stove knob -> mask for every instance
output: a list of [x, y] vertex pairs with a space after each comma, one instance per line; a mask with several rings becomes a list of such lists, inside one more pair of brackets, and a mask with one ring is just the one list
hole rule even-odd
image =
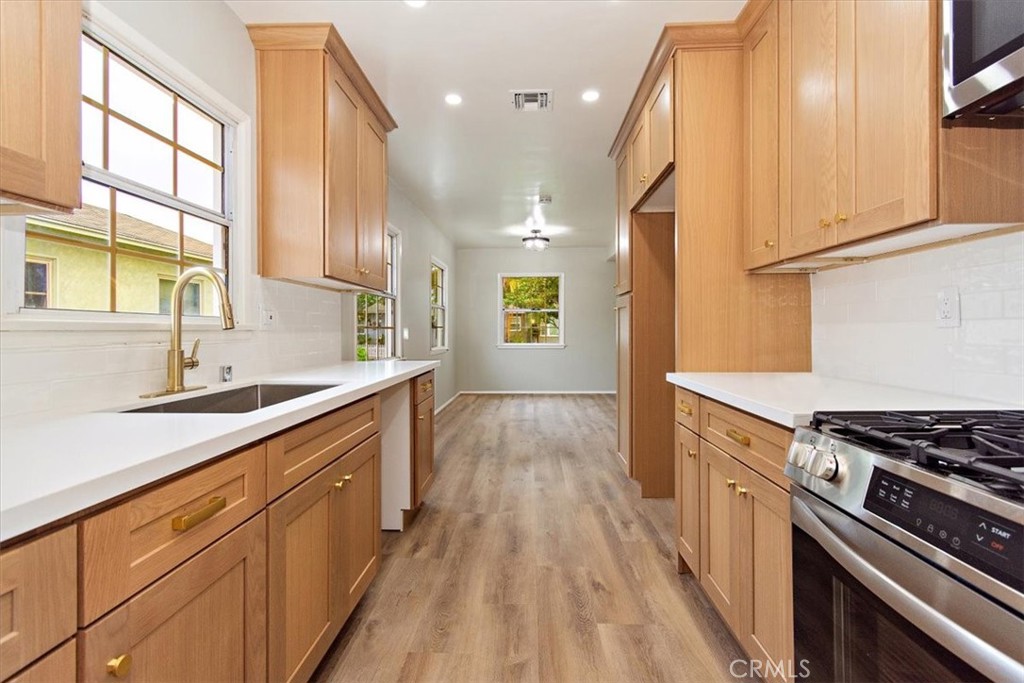
[[813, 446], [797, 442], [793, 442], [790, 447], [787, 457], [787, 462], [797, 468], [805, 468], [811, 456], [815, 450]]
[[835, 478], [839, 472], [839, 462], [834, 454], [816, 449], [804, 469], [813, 476], [826, 480], [831, 480]]

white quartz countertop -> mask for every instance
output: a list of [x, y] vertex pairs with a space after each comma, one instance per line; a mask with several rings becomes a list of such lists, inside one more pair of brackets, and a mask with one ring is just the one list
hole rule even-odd
[[120, 495], [186, 469], [417, 376], [438, 366], [438, 361], [352, 361], [326, 367], [272, 375], [249, 382], [214, 387], [169, 398], [174, 399], [212, 393], [259, 382], [321, 384], [335, 384], [339, 386], [248, 413], [230, 414], [204, 414], [120, 413], [112, 411], [134, 408], [166, 399], [155, 399], [107, 410], [25, 422], [5, 420], [0, 438], [0, 541], [4, 541], [82, 511]]
[[864, 382], [825, 377], [814, 373], [667, 373], [667, 379], [670, 383], [789, 428], [808, 425], [815, 411], [950, 410], [1020, 409], [1019, 406]]

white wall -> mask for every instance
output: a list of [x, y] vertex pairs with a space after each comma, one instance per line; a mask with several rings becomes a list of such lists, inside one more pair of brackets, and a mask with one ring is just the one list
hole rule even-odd
[[[865, 380], [945, 393], [1024, 404], [1024, 233], [1016, 233], [820, 273], [812, 276], [813, 326], [813, 370], [829, 376]], [[957, 329], [936, 327], [936, 301], [939, 288], [956, 285], [961, 295], [962, 323]]]
[[[0, 417], [80, 410], [95, 410], [132, 401], [141, 393], [162, 388], [165, 382], [166, 352], [169, 331], [165, 323], [145, 329], [87, 330], [72, 328], [28, 331], [7, 325], [0, 333]], [[247, 280], [246, 296], [236, 309], [243, 328], [225, 332], [218, 327], [186, 330], [184, 338], [202, 337], [201, 368], [187, 373], [188, 383], [214, 384], [219, 364], [233, 364], [236, 381], [243, 381], [256, 375], [332, 363], [341, 360], [341, 294], [259, 279], [255, 276], [254, 223], [254, 193], [250, 190], [235, 225], [233, 244], [246, 252], [241, 269], [234, 272], [235, 281]], [[130, 27], [148, 45], [135, 45], [141, 52], [175, 61], [249, 117], [240, 129], [251, 145], [255, 112], [254, 52], [243, 24], [224, 3], [199, 0], [106, 1], [99, 3]], [[272, 330], [259, 330], [257, 311], [261, 304], [278, 312], [278, 325]], [[251, 151], [240, 172], [252, 188], [255, 177], [255, 158]]]
[[[522, 248], [457, 250], [455, 288], [457, 294], [455, 340], [458, 349], [457, 383], [460, 391], [535, 391], [568, 392], [586, 391], [613, 392], [615, 388], [614, 267], [607, 259], [607, 250], [602, 248], [554, 248], [541, 253], [528, 252]], [[500, 307], [498, 273], [539, 272], [564, 273], [564, 349], [516, 349], [498, 348]]]

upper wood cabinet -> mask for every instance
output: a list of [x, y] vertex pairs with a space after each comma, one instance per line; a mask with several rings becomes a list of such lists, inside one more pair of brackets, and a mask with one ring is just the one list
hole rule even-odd
[[654, 85], [652, 90], [641, 111], [626, 145], [627, 159], [629, 208], [635, 206], [657, 182], [674, 161], [673, 59], [669, 59]]
[[615, 246], [616, 272], [615, 293], [619, 295], [629, 292], [632, 287], [632, 279], [630, 245], [631, 199], [630, 195], [628, 153], [624, 150], [616, 161], [616, 223]]
[[[936, 131], [938, 122], [935, 70], [937, 32], [934, 3], [905, 0], [884, 2], [821, 0], [779, 0], [771, 4], [746, 38], [748, 131], [747, 266], [754, 267], [872, 236], [937, 217]], [[777, 81], [779, 92], [779, 149], [778, 254], [772, 254], [761, 246], [772, 240], [768, 225], [754, 223], [775, 213], [770, 192], [756, 182], [768, 168], [775, 133], [771, 127], [770, 93]], [[776, 12], [778, 25], [778, 72], [773, 74], [769, 59], [759, 60], [758, 49], [771, 48]]]
[[73, 2], [55, 2], [51, 0], [17, 0], [0, 2], [0, 196], [29, 206], [67, 211], [80, 206], [81, 153], [80, 58], [81, 4]]
[[650, 177], [649, 168], [649, 145], [647, 119], [646, 114], [641, 114], [635, 125], [628, 142], [629, 191], [630, 207], [635, 206], [648, 189]]
[[385, 253], [387, 174], [387, 134], [397, 126], [332, 24], [249, 25], [249, 32], [257, 53], [260, 258], [260, 274], [331, 287], [353, 286], [380, 290], [386, 286]]

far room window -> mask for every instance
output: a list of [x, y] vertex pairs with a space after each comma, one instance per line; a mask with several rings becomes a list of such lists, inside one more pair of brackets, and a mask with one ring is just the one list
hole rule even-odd
[[[183, 94], [184, 89], [158, 77], [85, 32], [81, 35], [82, 207], [67, 215], [29, 216], [26, 220], [26, 253], [60, 261], [62, 276], [45, 296], [27, 285], [42, 272], [27, 256], [24, 307], [159, 314], [169, 312], [166, 278], [172, 282], [183, 270], [198, 265], [210, 267], [227, 280], [229, 234], [232, 223], [224, 188], [231, 186], [231, 126], [214, 114], [212, 108]], [[187, 290], [185, 312], [191, 315], [217, 315], [212, 286]]]
[[399, 241], [398, 234], [390, 230], [386, 237], [385, 247], [386, 261], [386, 291], [382, 293], [361, 293], [356, 295], [356, 360], [379, 360], [398, 357], [396, 332], [397, 324], [398, 267]]
[[438, 260], [434, 259], [431, 266], [430, 305], [431, 345], [431, 352], [445, 351], [448, 347], [448, 318], [447, 314], [448, 302], [448, 268]]
[[501, 329], [499, 345], [516, 347], [535, 346], [562, 346], [564, 342], [564, 318], [562, 314], [563, 296], [563, 274], [504, 274], [500, 276], [501, 298]]
[[51, 304], [52, 271], [53, 260], [40, 258], [27, 255], [25, 269], [25, 308], [48, 308]]

